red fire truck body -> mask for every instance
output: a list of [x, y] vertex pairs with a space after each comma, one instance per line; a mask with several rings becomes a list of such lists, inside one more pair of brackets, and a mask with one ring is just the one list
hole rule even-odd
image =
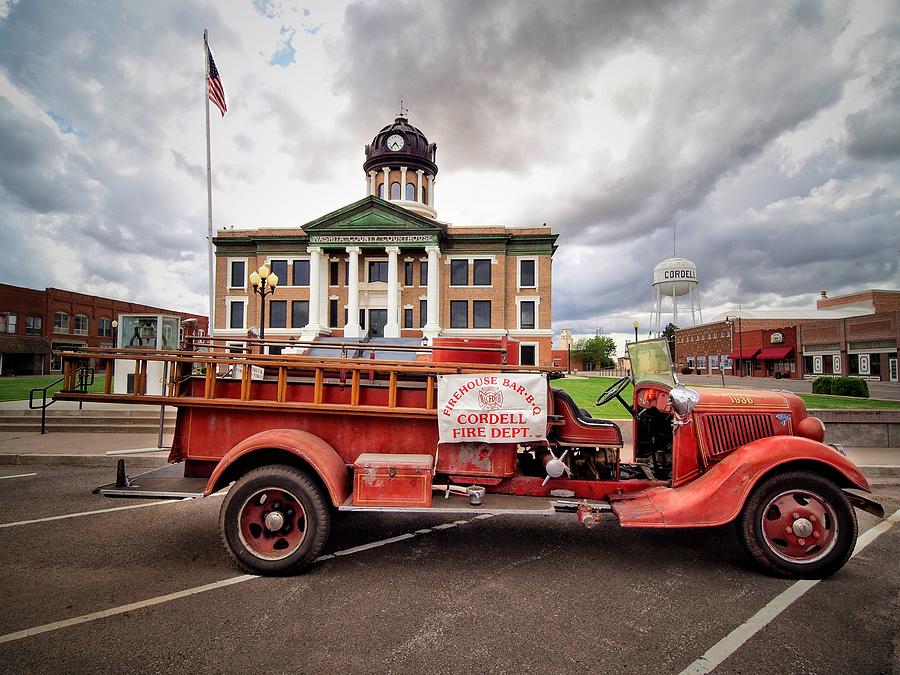
[[[318, 556], [327, 542], [334, 510], [528, 515], [571, 512], [590, 528], [607, 512], [625, 527], [686, 528], [735, 523], [740, 540], [758, 566], [772, 574], [822, 578], [840, 569], [851, 554], [858, 533], [854, 506], [883, 517], [882, 507], [860, 494], [871, 490], [860, 470], [835, 447], [825, 445], [823, 423], [807, 414], [803, 400], [791, 393], [717, 388], [688, 389], [675, 380], [665, 340], [632, 344], [634, 399], [626, 403], [620, 395], [633, 378], [622, 378], [599, 397], [598, 405], [617, 397], [633, 417], [633, 457], [625, 462], [621, 430], [614, 422], [592, 418], [541, 369], [501, 364], [505, 343], [479, 352], [477, 363], [461, 344], [427, 361], [378, 361], [362, 358], [230, 354], [220, 351], [89, 350], [64, 354], [64, 399], [133, 402], [178, 407], [169, 467], [128, 478], [121, 467], [116, 483], [97, 489], [105, 496], [163, 498], [203, 497], [227, 488], [218, 523], [227, 549], [240, 567], [252, 573], [279, 574], [300, 570]], [[128, 359], [136, 363], [132, 393], [88, 393], [82, 385], [86, 358], [106, 368], [108, 384], [116, 361]], [[164, 361], [165, 375], [158, 394], [148, 393], [147, 362]], [[465, 387], [441, 401], [440, 378], [464, 377]], [[525, 419], [534, 413], [541, 424], [538, 437], [525, 440]], [[481, 397], [478, 411], [453, 408], [469, 393]], [[440, 423], [461, 425], [456, 441], [443, 437]], [[539, 377], [531, 394], [518, 382]], [[530, 401], [524, 408], [504, 407], [512, 399]]]

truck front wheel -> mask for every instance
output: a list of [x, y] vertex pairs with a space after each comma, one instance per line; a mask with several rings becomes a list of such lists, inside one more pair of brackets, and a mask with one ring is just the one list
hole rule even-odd
[[330, 532], [330, 512], [326, 500], [317, 484], [303, 471], [287, 465], [271, 465], [252, 470], [240, 478], [228, 492], [221, 507], [219, 522], [220, 532], [226, 549], [240, 568], [249, 573], [267, 575], [278, 575], [298, 571], [315, 560], [325, 546]]
[[837, 485], [827, 478], [808, 472], [792, 472], [776, 475], [764, 480], [754, 488], [737, 522], [739, 537], [751, 557], [762, 570], [775, 575], [802, 578], [824, 578], [841, 569], [851, 555], [857, 538], [857, 520], [852, 506]]

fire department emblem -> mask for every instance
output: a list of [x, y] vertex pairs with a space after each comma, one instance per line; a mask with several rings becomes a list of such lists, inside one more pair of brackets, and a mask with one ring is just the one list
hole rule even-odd
[[788, 413], [783, 412], [776, 415], [776, 419], [777, 419], [781, 422], [782, 426], [785, 426], [786, 424], [790, 419], [790, 414]]
[[479, 404], [482, 409], [488, 411], [501, 410], [503, 403], [503, 397], [501, 388], [489, 386], [481, 389], [478, 395]]

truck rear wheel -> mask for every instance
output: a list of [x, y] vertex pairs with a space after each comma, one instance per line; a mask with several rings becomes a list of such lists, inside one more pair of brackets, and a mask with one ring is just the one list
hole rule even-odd
[[240, 568], [249, 573], [267, 575], [278, 575], [298, 571], [315, 560], [325, 546], [330, 532], [330, 512], [327, 501], [318, 485], [303, 471], [287, 465], [271, 465], [252, 470], [239, 479], [228, 492], [221, 507], [219, 521], [220, 533], [227, 551]]
[[791, 472], [773, 476], [764, 480], [754, 488], [737, 522], [739, 537], [750, 556], [761, 569], [773, 575], [802, 578], [825, 578], [843, 567], [851, 555], [857, 538], [857, 520], [852, 506], [837, 485], [827, 478], [808, 472]]

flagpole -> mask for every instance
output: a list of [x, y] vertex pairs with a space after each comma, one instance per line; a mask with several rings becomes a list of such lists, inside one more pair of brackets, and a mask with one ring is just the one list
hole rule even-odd
[[204, 85], [204, 91], [206, 126], [206, 153], [207, 175], [208, 211], [208, 267], [209, 317], [208, 334], [211, 338], [214, 333], [214, 311], [215, 307], [214, 286], [213, 226], [212, 211], [211, 170], [210, 129], [209, 82], [209, 65], [208, 32], [205, 28], [203, 33], [204, 47], [205, 76]]

